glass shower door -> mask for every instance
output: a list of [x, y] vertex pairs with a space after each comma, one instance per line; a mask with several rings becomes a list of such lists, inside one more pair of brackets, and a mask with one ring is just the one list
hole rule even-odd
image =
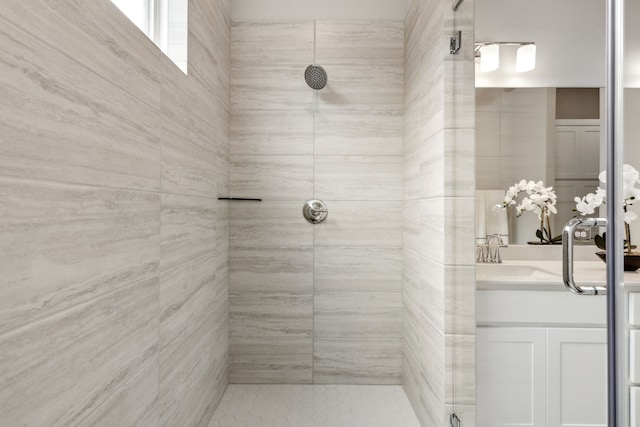
[[[636, 427], [640, 420], [635, 414], [638, 389], [632, 385], [639, 380], [634, 371], [635, 359], [640, 356], [635, 351], [633, 304], [634, 286], [627, 288], [625, 282], [635, 282], [636, 255], [640, 258], [632, 241], [631, 224], [637, 217], [634, 207], [640, 176], [634, 164], [638, 156], [633, 155], [637, 149], [632, 142], [634, 133], [626, 123], [634, 123], [633, 115], [635, 95], [633, 87], [634, 70], [626, 64], [626, 55], [634, 44], [633, 35], [625, 33], [625, 26], [635, 17], [633, 13], [625, 14], [625, 8], [632, 3], [621, 0], [608, 0], [606, 4], [607, 28], [605, 126], [606, 171], [599, 176], [602, 191], [594, 193], [594, 198], [583, 198], [583, 203], [595, 207], [606, 199], [606, 218], [573, 219], [563, 229], [563, 282], [572, 293], [589, 296], [606, 295], [607, 315], [606, 325], [607, 335], [607, 426], [612, 427]], [[607, 236], [600, 241], [606, 243], [606, 284], [582, 286], [574, 282], [573, 249], [574, 237], [581, 235], [577, 231], [581, 226], [607, 228]], [[584, 211], [584, 205], [577, 210]]]
[[[624, 272], [624, 261], [631, 259], [640, 234], [640, 220], [633, 221], [640, 212], [632, 186], [640, 187], [635, 170], [640, 170], [640, 42], [640, 2], [621, 0], [545, 3], [547, 11], [561, 17], [567, 4], [573, 4], [572, 19], [562, 24], [551, 15], [545, 23], [559, 45], [580, 25], [576, 22], [594, 20], [583, 26], [592, 28], [591, 46], [601, 45], [601, 50], [574, 44], [558, 50], [577, 61], [581, 55], [598, 54], [579, 72], [572, 72], [575, 80], [563, 79], [560, 72], [542, 75], [549, 60], [563, 62], [563, 57], [544, 57], [554, 48], [544, 45], [545, 33], [533, 24], [537, 12], [533, 3], [499, 28], [508, 35], [493, 34], [490, 26], [481, 24], [496, 19], [495, 10], [484, 5], [503, 5], [503, 14], [510, 15], [520, 5], [496, 0], [476, 0], [476, 44], [489, 45], [498, 41], [538, 44], [538, 69], [528, 75], [517, 74], [503, 66], [511, 54], [507, 42], [500, 46], [499, 70], [483, 74], [476, 67], [476, 103], [477, 189], [488, 194], [495, 189], [504, 190], [521, 179], [541, 180], [558, 191], [573, 192], [565, 206], [575, 206], [574, 197], [581, 197], [598, 186], [598, 171], [606, 170], [599, 187], [606, 190], [606, 203], [589, 218], [584, 216], [564, 232], [563, 248], [526, 246], [531, 239], [520, 237], [534, 227], [536, 219], [509, 219], [509, 247], [503, 248], [503, 265], [477, 265], [477, 400], [478, 426], [579, 427], [640, 427], [640, 273]], [[535, 176], [536, 152], [512, 138], [504, 149], [504, 141], [524, 123], [554, 123], [557, 136], [537, 152], [556, 145], [555, 154], [567, 154], [556, 146], [573, 139], [578, 130], [569, 136], [568, 128], [587, 125], [560, 118], [561, 102], [551, 118], [535, 116], [569, 88], [600, 88], [600, 116], [590, 117], [601, 133], [599, 163], [595, 176], [586, 177], [560, 176], [558, 164], [569, 164], [556, 159], [555, 176], [549, 152], [540, 164], [547, 165]], [[592, 234], [606, 232], [606, 268], [595, 260]], [[560, 259], [576, 255], [576, 263], [563, 262], [562, 278], [572, 292], [551, 292]], [[528, 162], [517, 164], [518, 150], [528, 153]], [[584, 180], [581, 190], [567, 183]], [[583, 159], [578, 148], [569, 160]], [[536, 129], [518, 135], [525, 141]], [[491, 119], [498, 123], [499, 133], [493, 130]], [[498, 162], [492, 163], [492, 156], [501, 156]], [[571, 239], [581, 240], [573, 248]], [[591, 16], [587, 6], [595, 5]], [[554, 226], [562, 230], [565, 221]], [[490, 175], [497, 168], [502, 174]], [[530, 34], [520, 38], [512, 34]], [[537, 137], [544, 141], [544, 131]]]

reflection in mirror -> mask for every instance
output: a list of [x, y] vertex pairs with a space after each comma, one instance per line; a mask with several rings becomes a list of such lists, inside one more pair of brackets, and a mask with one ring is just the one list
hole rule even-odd
[[[600, 90], [596, 88], [567, 89], [563, 88], [476, 88], [476, 189], [481, 190], [505, 190], [520, 180], [543, 181], [546, 186], [555, 188], [558, 199], [557, 205], [558, 213], [551, 218], [554, 235], [560, 234], [561, 227], [574, 216], [574, 198], [592, 192], [598, 184], [601, 145], [600, 128]], [[528, 241], [535, 241], [539, 221], [536, 215], [526, 214], [515, 220], [515, 209], [509, 209], [509, 243], [524, 244]], [[501, 200], [487, 199], [488, 209], [486, 216], [491, 216], [490, 207]]]

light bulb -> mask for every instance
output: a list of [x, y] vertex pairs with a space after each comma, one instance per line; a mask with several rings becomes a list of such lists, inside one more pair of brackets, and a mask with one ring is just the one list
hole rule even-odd
[[488, 72], [496, 70], [499, 66], [499, 46], [496, 44], [492, 44], [480, 47], [480, 72]]
[[536, 48], [535, 44], [530, 44], [521, 46], [517, 49], [516, 62], [516, 72], [526, 72], [535, 69], [536, 61]]

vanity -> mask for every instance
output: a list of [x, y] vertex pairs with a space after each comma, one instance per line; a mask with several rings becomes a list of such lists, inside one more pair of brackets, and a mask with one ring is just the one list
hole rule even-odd
[[[581, 296], [570, 293], [562, 282], [561, 247], [535, 248], [515, 246], [503, 249], [503, 264], [477, 264], [476, 273], [477, 288], [476, 299], [477, 338], [476, 347], [477, 394], [477, 418], [479, 426], [590, 427], [607, 426], [606, 361], [606, 304], [604, 296]], [[628, 385], [630, 404], [630, 426], [640, 426], [640, 273], [625, 273], [625, 293], [627, 297], [627, 325]], [[605, 283], [605, 264], [596, 258], [593, 247], [576, 247], [575, 281], [584, 285]]]

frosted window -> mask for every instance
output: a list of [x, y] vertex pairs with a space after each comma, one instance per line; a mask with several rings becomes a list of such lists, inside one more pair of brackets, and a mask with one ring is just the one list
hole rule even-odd
[[152, 28], [151, 24], [152, 10], [151, 0], [112, 0], [113, 3], [139, 28], [150, 38], [154, 39], [150, 33]]
[[188, 0], [110, 0], [145, 34], [186, 74], [187, 68], [188, 14]]

